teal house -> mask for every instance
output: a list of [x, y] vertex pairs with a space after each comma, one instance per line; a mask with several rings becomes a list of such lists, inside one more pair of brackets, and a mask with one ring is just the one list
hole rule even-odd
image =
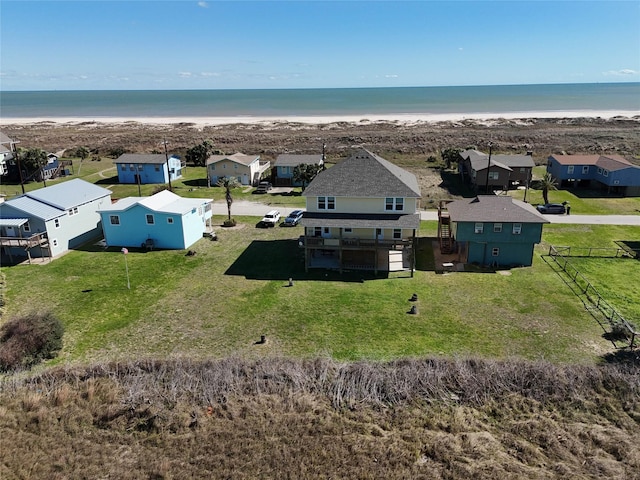
[[167, 190], [165, 190], [148, 197], [129, 197], [121, 199], [106, 208], [99, 210], [106, 246], [159, 248], [164, 249], [185, 249], [203, 237], [204, 233], [211, 228], [210, 221], [212, 217], [212, 199], [196, 198], [183, 198]]
[[527, 203], [505, 196], [485, 195], [453, 201], [445, 205], [451, 224], [451, 230], [461, 262], [487, 266], [506, 267], [532, 266], [534, 246], [541, 241], [543, 225], [549, 222], [533, 207]]

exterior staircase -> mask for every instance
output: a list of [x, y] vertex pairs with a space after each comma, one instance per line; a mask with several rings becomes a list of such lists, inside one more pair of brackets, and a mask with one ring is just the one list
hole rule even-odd
[[454, 253], [454, 240], [451, 228], [451, 222], [448, 210], [446, 208], [446, 201], [440, 201], [438, 209], [438, 236], [441, 253], [446, 254]]

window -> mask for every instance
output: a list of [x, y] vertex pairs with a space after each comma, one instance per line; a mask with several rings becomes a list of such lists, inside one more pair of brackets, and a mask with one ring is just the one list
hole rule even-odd
[[130, 171], [134, 171], [135, 167], [134, 168], [134, 164], [130, 164], [129, 167]]
[[234, 169], [237, 169], [238, 167], [238, 165], [236, 164], [234, 164]]
[[215, 166], [216, 168], [215, 164], [211, 164], [210, 168], [212, 171], [215, 170]]
[[483, 232], [483, 223], [475, 223], [475, 225], [474, 232], [477, 234], [482, 234]]
[[314, 227], [314, 237], [321, 237], [322, 233], [322, 227]]
[[352, 233], [352, 228], [350, 227], [345, 227], [344, 229], [344, 233]]
[[573, 174], [574, 172], [574, 167], [573, 165], [569, 165], [567, 168], [567, 173], [569, 174]]
[[517, 235], [521, 234], [521, 223], [514, 223], [513, 226], [512, 230], [512, 234]]
[[520, 167], [520, 173], [525, 173], [526, 171], [526, 167]]
[[582, 174], [588, 174], [590, 169], [591, 168], [587, 165], [582, 167]]
[[141, 171], [143, 170], [143, 166], [142, 164], [138, 164], [137, 169], [139, 170], [137, 171]]
[[493, 231], [496, 233], [498, 233], [502, 232], [502, 223], [494, 223], [494, 227]]
[[127, 167], [125, 164], [121, 164], [121, 169], [122, 171], [126, 171]]
[[173, 217], [167, 217], [167, 223], [169, 224], [173, 224], [174, 222], [174, 221]]
[[59, 228], [60, 226], [60, 224], [59, 219], [55, 219], [54, 222], [54, 224], [55, 228]]
[[120, 225], [120, 220], [119, 215], [110, 215], [109, 219], [111, 225]]
[[24, 224], [23, 227], [24, 232], [29, 232], [31, 231], [29, 222], [28, 222]]
[[499, 250], [500, 252], [499, 248], [495, 247], [493, 248], [492, 249], [492, 256], [496, 257], [499, 256]]
[[335, 208], [335, 197], [327, 197], [321, 196], [323, 197], [318, 197], [318, 209], [321, 210], [334, 210]]
[[154, 216], [153, 214], [146, 214], [146, 222], [148, 225], [152, 225], [155, 223]]
[[385, 210], [388, 211], [402, 211], [404, 207], [404, 198], [400, 197], [389, 197], [385, 198]]
[[489, 172], [489, 179], [496, 180], [498, 180], [499, 176], [499, 172]]
[[155, 165], [155, 171], [158, 172], [160, 171], [160, 165]]
[[603, 176], [608, 177], [608, 172], [609, 174], [608, 170], [603, 170]]
[[394, 229], [393, 232], [393, 238], [396, 239], [402, 239], [402, 230], [400, 229]]
[[57, 247], [58, 245], [57, 239], [52, 239], [52, 241], [51, 242], [53, 247]]
[[598, 167], [597, 172], [598, 174], [602, 174], [602, 168]]
[[68, 215], [71, 216], [72, 216], [78, 213], [78, 207], [74, 207], [68, 210]]

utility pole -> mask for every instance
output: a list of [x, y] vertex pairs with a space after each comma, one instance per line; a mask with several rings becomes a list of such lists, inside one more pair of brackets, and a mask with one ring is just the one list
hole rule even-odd
[[492, 147], [493, 146], [492, 142], [489, 142], [489, 153], [487, 169], [486, 182], [486, 192], [488, 195], [489, 191], [489, 176], [491, 163]]
[[15, 141], [10, 144], [12, 154], [16, 160], [16, 162], [18, 169], [20, 181], [20, 185], [22, 190], [22, 194], [24, 194], [25, 193], [23, 176], [20, 158], [20, 154], [15, 144], [20, 142], [16, 141]]
[[168, 177], [169, 185], [169, 190], [172, 191], [171, 178], [171, 171], [169, 165], [169, 160], [167, 148], [167, 143], [168, 143], [165, 138], [163, 142], [164, 146], [165, 154]]

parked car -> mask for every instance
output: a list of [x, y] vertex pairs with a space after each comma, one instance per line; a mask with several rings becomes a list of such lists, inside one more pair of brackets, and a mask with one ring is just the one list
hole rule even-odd
[[264, 216], [259, 223], [260, 226], [269, 227], [273, 227], [279, 223], [281, 216], [279, 210], [272, 210], [268, 212]]
[[262, 194], [266, 193], [270, 190], [272, 189], [272, 185], [270, 182], [266, 181], [261, 181], [258, 186], [253, 192], [255, 194]]
[[552, 214], [564, 214], [566, 210], [564, 204], [558, 203], [548, 203], [546, 204], [537, 206], [537, 210], [541, 213]]
[[284, 221], [281, 225], [287, 227], [289, 227], [296, 226], [299, 222], [303, 216], [304, 211], [300, 210], [294, 210], [286, 217]]

